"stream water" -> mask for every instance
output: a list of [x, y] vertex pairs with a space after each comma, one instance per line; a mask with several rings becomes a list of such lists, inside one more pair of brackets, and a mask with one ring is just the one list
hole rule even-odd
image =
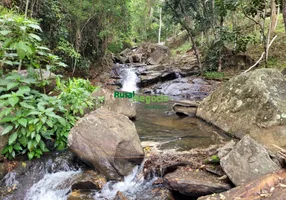
[[[218, 143], [228, 138], [220, 131], [195, 117], [188, 117], [182, 118], [170, 112], [173, 102], [170, 101], [160, 105], [160, 109], [152, 108], [147, 108], [146, 104], [136, 103], [137, 117], [135, 124], [143, 146], [151, 146], [159, 150], [164, 151], [170, 150], [185, 151], [198, 147], [208, 147], [209, 145]], [[11, 172], [7, 174], [0, 184], [8, 190], [16, 185], [22, 185], [22, 189], [18, 191], [19, 195], [8, 194], [0, 195], [0, 199], [7, 200], [67, 200], [73, 183], [82, 173], [82, 169], [76, 167], [70, 166], [66, 163], [64, 168], [57, 170], [45, 170], [54, 165], [55, 161], [49, 161], [46, 159], [42, 164], [39, 160], [39, 166], [27, 168], [28, 171], [19, 173]], [[101, 191], [94, 191], [91, 196], [89, 194], [89, 199], [104, 200], [113, 200], [117, 192], [120, 191], [130, 200], [141, 199], [156, 199], [151, 195], [152, 183], [155, 179], [147, 181], [142, 177], [142, 166], [137, 166], [129, 176], [125, 177], [122, 182], [108, 182]], [[133, 68], [126, 68], [123, 73], [124, 80], [122, 90], [125, 91], [137, 91], [137, 84], [138, 78]], [[24, 176], [25, 182], [21, 182], [20, 176]], [[46, 167], [40, 167], [44, 165]]]

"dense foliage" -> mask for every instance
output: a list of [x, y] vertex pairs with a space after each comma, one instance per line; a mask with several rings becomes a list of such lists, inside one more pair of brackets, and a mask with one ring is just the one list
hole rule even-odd
[[[2, 135], [9, 135], [8, 145], [2, 151], [6, 158], [11, 159], [15, 158], [18, 154], [27, 154], [30, 160], [35, 157], [39, 158], [43, 153], [55, 148], [59, 150], [65, 149], [69, 132], [79, 117], [83, 115], [86, 109], [94, 108], [95, 102], [91, 95], [96, 88], [90, 84], [89, 80], [77, 79], [70, 79], [67, 81], [61, 81], [58, 77], [56, 81], [58, 96], [47, 96], [45, 86], [49, 84], [50, 77], [43, 77], [43, 71], [50, 73], [50, 69], [54, 71], [66, 66], [64, 63], [60, 62], [59, 57], [51, 53], [49, 49], [45, 47], [38, 33], [41, 29], [37, 21], [30, 19], [18, 14], [4, 10], [4, 14], [0, 16], [1, 29], [0, 34], [0, 43], [1, 49], [0, 56], [2, 76], [0, 80], [0, 122], [4, 129]], [[47, 143], [53, 143], [53, 147], [47, 147]]]
[[58, 91], [61, 93], [56, 97], [48, 96], [32, 88], [37, 86], [37, 80], [30, 77], [25, 77], [16, 72], [13, 72], [6, 75], [4, 80], [1, 81], [2, 91], [3, 95], [0, 96], [0, 105], [2, 108], [0, 115], [0, 122], [4, 127], [2, 135], [12, 133], [9, 137], [8, 145], [2, 152], [7, 158], [11, 159], [20, 154], [28, 153], [29, 160], [35, 157], [40, 157], [43, 153], [49, 151], [45, 144], [49, 140], [54, 142], [54, 148], [61, 150], [66, 148], [68, 134], [70, 130], [74, 125], [78, 118], [84, 114], [84, 110], [88, 108], [93, 108], [95, 103], [93, 99], [90, 95], [95, 89], [87, 80], [77, 79], [70, 80], [66, 82], [62, 82], [58, 80]]

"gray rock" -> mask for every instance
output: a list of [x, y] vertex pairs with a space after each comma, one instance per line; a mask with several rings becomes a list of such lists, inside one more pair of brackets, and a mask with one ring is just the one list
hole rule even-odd
[[[192, 78], [178, 78], [176, 79], [171, 81], [165, 82], [162, 84], [158, 85], [155, 89], [156, 89], [156, 93], [163, 94], [171, 96], [178, 96], [192, 100], [201, 100], [208, 96], [210, 92], [212, 92], [214, 88], [213, 87], [213, 86], [208, 83], [207, 83], [202, 80], [200, 83], [197, 78], [194, 84]], [[200, 84], [204, 82], [207, 84]]]
[[93, 93], [92, 96], [96, 98], [103, 96], [104, 96], [104, 102], [101, 106], [101, 107], [111, 111], [113, 111], [124, 115], [131, 119], [135, 118], [136, 116], [136, 111], [135, 106], [130, 99], [122, 98], [114, 98], [114, 92], [108, 89], [103, 89], [103, 88], [98, 91]]
[[228, 190], [232, 187], [231, 186], [223, 181], [218, 179], [219, 177], [203, 171], [195, 172], [197, 171], [190, 171], [186, 169], [182, 168], [178, 168], [175, 172], [168, 174], [164, 177], [165, 182], [168, 188], [171, 190], [180, 192], [180, 193], [188, 196], [192, 196], [196, 197], [220, 192]]
[[227, 143], [227, 144], [222, 147], [218, 149], [218, 156], [220, 159], [227, 155], [234, 147], [236, 143], [232, 140], [231, 141]]
[[271, 160], [267, 151], [262, 145], [253, 140], [249, 135], [245, 135], [242, 139], [232, 150], [230, 153], [223, 157], [220, 161], [221, 166], [231, 181], [237, 186], [245, 184], [262, 176], [280, 169], [278, 165]]
[[277, 69], [260, 69], [249, 73], [245, 73], [238, 76], [223, 84], [208, 97], [202, 101], [197, 111], [197, 115], [207, 121], [212, 123], [235, 137], [241, 138], [245, 135], [248, 134], [257, 141], [265, 145], [270, 149], [274, 150], [272, 143], [282, 147], [286, 146], [286, 78]]
[[68, 138], [68, 145], [71, 151], [75, 153], [80, 159], [91, 164], [105, 176], [110, 179], [117, 179], [129, 174], [135, 166], [140, 164], [144, 157], [144, 153], [140, 143], [140, 140], [133, 122], [128, 119], [125, 115], [120, 114], [101, 108], [95, 111], [94, 111], [80, 119], [72, 129]]
[[178, 115], [195, 116], [196, 115], [196, 111], [199, 104], [197, 102], [193, 101], [180, 101], [182, 102], [175, 103], [172, 107], [172, 108], [176, 113]]

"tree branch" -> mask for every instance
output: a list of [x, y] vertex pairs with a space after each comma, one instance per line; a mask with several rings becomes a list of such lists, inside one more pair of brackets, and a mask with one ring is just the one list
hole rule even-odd
[[[261, 56], [257, 62], [247, 70], [242, 73], [247, 73], [248, 72], [259, 64], [262, 59], [264, 58], [265, 52], [263, 52]], [[276, 38], [277, 38], [277, 35], [274, 35], [276, 36], [272, 39], [267, 48], [267, 52], [271, 46]]]

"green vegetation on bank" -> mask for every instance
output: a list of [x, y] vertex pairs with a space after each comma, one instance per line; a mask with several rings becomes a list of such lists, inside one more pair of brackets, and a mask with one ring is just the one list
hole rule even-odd
[[[15, 13], [4, 10], [0, 18], [1, 29], [0, 34], [0, 57], [1, 69], [0, 90], [1, 94], [0, 99], [0, 122], [4, 129], [2, 135], [9, 135], [8, 145], [2, 151], [6, 158], [12, 159], [21, 154], [27, 154], [30, 160], [35, 157], [39, 158], [43, 153], [53, 149], [61, 150], [66, 148], [68, 135], [70, 130], [78, 119], [84, 114], [85, 109], [94, 107], [95, 102], [90, 94], [97, 89], [86, 80], [73, 78], [66, 81], [62, 81], [57, 77], [55, 90], [60, 95], [56, 96], [48, 96], [46, 93], [46, 87], [50, 85], [50, 77], [44, 78], [43, 71], [51, 70], [55, 71], [59, 70], [66, 65], [44, 45], [42, 39], [39, 35], [41, 29], [37, 21]], [[53, 147], [47, 147], [48, 142], [53, 143]]]

